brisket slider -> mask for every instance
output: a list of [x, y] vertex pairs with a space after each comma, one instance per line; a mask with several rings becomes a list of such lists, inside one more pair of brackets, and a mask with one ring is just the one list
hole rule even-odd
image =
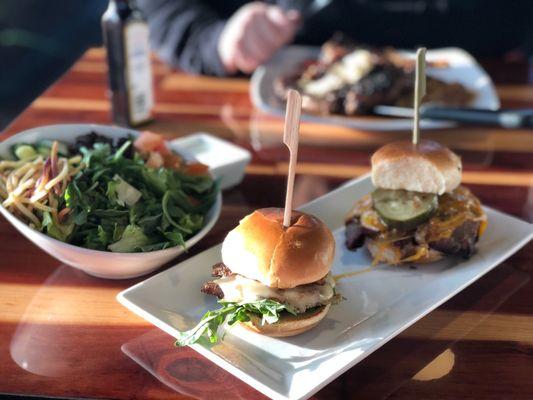
[[[217, 296], [222, 304], [240, 305], [245, 308], [246, 317], [239, 321], [247, 328], [265, 335], [277, 337], [293, 336], [305, 332], [319, 323], [327, 314], [331, 304], [340, 297], [335, 293], [335, 282], [329, 273], [334, 258], [335, 246], [333, 235], [326, 225], [314, 216], [293, 210], [291, 225], [287, 228], [283, 227], [283, 209], [273, 208], [263, 208], [255, 211], [241, 220], [239, 225], [228, 234], [222, 245], [222, 258], [223, 262], [214, 266], [212, 273], [217, 279], [204, 284], [202, 292]], [[276, 317], [270, 318], [262, 312], [259, 306], [246, 306], [268, 302], [281, 310]]]
[[373, 183], [376, 189], [359, 200], [346, 218], [346, 246], [350, 249], [356, 249], [364, 245], [369, 249], [375, 263], [381, 262], [392, 264], [433, 262], [447, 255], [457, 255], [468, 259], [474, 252], [476, 243], [487, 226], [487, 219], [480, 202], [467, 188], [460, 186], [462, 169], [460, 158], [450, 150], [436, 142], [422, 139], [416, 146], [407, 141], [393, 142], [382, 147], [371, 158]]

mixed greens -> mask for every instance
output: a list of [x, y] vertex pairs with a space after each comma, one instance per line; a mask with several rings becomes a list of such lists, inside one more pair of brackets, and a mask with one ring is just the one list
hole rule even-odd
[[290, 306], [271, 299], [264, 299], [259, 301], [244, 303], [236, 303], [219, 301], [223, 306], [216, 310], [206, 312], [198, 324], [189, 331], [179, 332], [176, 342], [176, 346], [185, 346], [193, 344], [205, 338], [212, 344], [218, 341], [218, 329], [225, 321], [231, 326], [239, 322], [247, 322], [251, 320], [250, 314], [255, 314], [262, 317], [262, 323], [272, 324], [278, 322], [284, 312], [294, 315], [298, 313]]
[[[146, 252], [181, 245], [203, 227], [205, 217], [215, 202], [219, 191], [218, 183], [208, 174], [207, 167], [197, 163], [186, 163], [182, 158], [168, 150], [164, 141], [159, 135], [145, 133], [135, 141], [131, 138], [123, 138], [117, 141], [92, 133], [77, 139], [75, 144], [69, 148], [61, 143], [18, 144], [11, 150], [18, 161], [9, 161], [25, 168], [24, 162], [33, 163], [31, 171], [35, 170], [34, 185], [29, 184], [21, 190], [6, 193], [6, 200], [16, 198], [30, 210], [35, 220], [23, 212], [19, 217], [27, 219], [32, 226], [59, 240], [91, 249], [119, 252]], [[42, 203], [30, 203], [37, 189], [41, 187], [49, 191], [39, 198]], [[62, 165], [67, 171], [58, 184], [54, 182]]]

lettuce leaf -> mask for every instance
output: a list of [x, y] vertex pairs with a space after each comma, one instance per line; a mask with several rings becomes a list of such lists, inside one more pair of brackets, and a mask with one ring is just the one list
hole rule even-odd
[[287, 312], [296, 316], [296, 311], [289, 306], [270, 299], [264, 299], [258, 301], [246, 303], [238, 303], [219, 301], [222, 307], [216, 310], [206, 312], [200, 321], [195, 327], [188, 331], [180, 332], [175, 343], [176, 346], [185, 346], [193, 344], [205, 336], [213, 344], [218, 341], [218, 329], [225, 321], [231, 326], [238, 322], [245, 322], [250, 321], [250, 313], [262, 316], [262, 324], [272, 324], [278, 322], [282, 312]]
[[150, 244], [150, 239], [144, 234], [143, 230], [139, 226], [133, 225], [128, 225], [125, 229], [120, 240], [108, 246], [108, 249], [114, 252], [119, 252], [124, 253], [129, 252], [133, 252], [141, 248]]
[[55, 224], [51, 215], [48, 211], [43, 212], [42, 224], [42, 228], [46, 233], [48, 235], [54, 238], [64, 242], [68, 239], [72, 232], [74, 228], [74, 224], [72, 221], [68, 221], [67, 223], [59, 225]]

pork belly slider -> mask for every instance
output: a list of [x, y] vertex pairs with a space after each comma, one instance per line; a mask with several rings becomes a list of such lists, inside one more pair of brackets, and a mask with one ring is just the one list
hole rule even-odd
[[389, 264], [422, 263], [435, 261], [447, 255], [457, 255], [468, 259], [474, 252], [476, 243], [486, 228], [487, 218], [478, 199], [466, 188], [461, 186], [462, 165], [459, 157], [449, 149], [434, 141], [422, 140], [416, 145], [406, 141], [393, 142], [380, 148], [371, 158], [373, 183], [376, 188], [372, 193], [361, 198], [346, 218], [346, 246], [350, 249], [356, 249], [364, 245], [369, 249], [375, 263], [384, 262]]

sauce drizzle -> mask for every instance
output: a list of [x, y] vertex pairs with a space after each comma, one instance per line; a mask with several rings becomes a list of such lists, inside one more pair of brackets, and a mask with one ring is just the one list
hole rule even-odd
[[351, 277], [359, 275], [370, 272], [374, 267], [375, 266], [371, 266], [361, 270], [343, 273], [335, 275], [333, 275], [334, 280], [337, 282], [342, 279]]

